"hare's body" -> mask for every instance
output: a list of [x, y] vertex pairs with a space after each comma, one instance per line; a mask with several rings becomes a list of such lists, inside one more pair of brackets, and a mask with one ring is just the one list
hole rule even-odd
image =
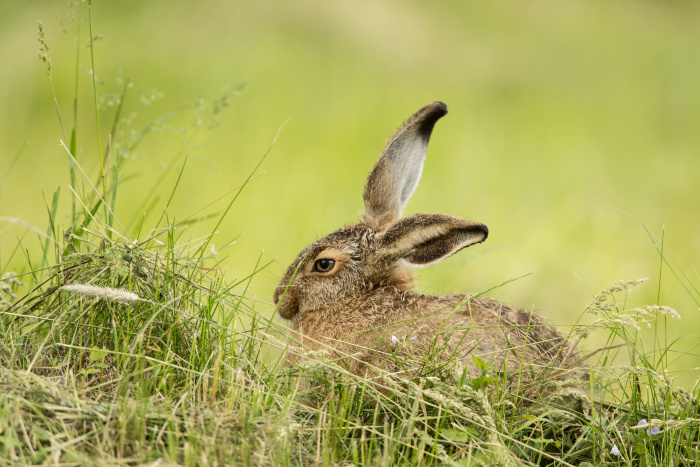
[[[399, 372], [418, 373], [427, 359], [433, 367], [443, 361], [461, 361], [473, 377], [482, 371], [473, 365], [472, 356], [477, 356], [501, 373], [518, 374], [528, 380], [531, 373], [542, 367], [561, 366], [567, 358], [568, 344], [559, 331], [544, 324], [541, 317], [487, 298], [462, 295], [426, 295], [411, 291], [413, 280], [408, 267], [422, 267], [436, 263], [467, 246], [485, 241], [489, 230], [482, 224], [442, 214], [418, 214], [401, 219], [401, 211], [418, 184], [430, 135], [436, 121], [447, 112], [443, 103], [433, 103], [419, 110], [392, 137], [369, 177], [364, 191], [365, 207], [362, 223], [341, 229], [305, 248], [288, 268], [275, 293], [275, 302], [282, 317], [291, 320], [296, 339], [306, 351], [325, 351], [349, 370], [361, 374], [378, 369]], [[300, 358], [303, 352], [291, 352], [290, 362]]]
[[[377, 368], [397, 372], [418, 372], [423, 363], [437, 364], [441, 360], [454, 359], [464, 362], [470, 375], [475, 378], [482, 371], [470, 361], [473, 354], [488, 363], [499, 373], [520, 374], [523, 362], [533, 366], [520, 375], [525, 380], [530, 380], [530, 371], [550, 367], [553, 361], [563, 361], [566, 341], [561, 334], [546, 326], [539, 317], [489, 299], [455, 295], [438, 297], [393, 289], [376, 291], [365, 297], [367, 308], [357, 308], [352, 302], [341, 302], [334, 306], [293, 319], [293, 329], [299, 333], [299, 340], [305, 349], [316, 351], [327, 351], [330, 357], [352, 372], [362, 374]], [[431, 362], [414, 358], [431, 354]], [[398, 364], [392, 354], [397, 354], [403, 365]]]

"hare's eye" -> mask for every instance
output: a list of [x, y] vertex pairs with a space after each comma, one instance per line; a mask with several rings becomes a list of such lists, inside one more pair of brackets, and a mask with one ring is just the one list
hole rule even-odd
[[323, 258], [315, 261], [313, 269], [314, 272], [321, 272], [323, 273], [331, 271], [335, 265], [335, 260]]

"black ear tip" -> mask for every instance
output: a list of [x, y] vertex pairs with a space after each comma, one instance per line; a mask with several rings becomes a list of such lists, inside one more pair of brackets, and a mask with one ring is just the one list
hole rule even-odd
[[483, 238], [482, 242], [486, 240], [488, 238], [489, 230], [487, 226], [483, 224], [477, 223], [475, 223], [472, 227], [472, 229], [480, 231], [484, 234], [484, 238]]
[[423, 107], [418, 113], [420, 115], [422, 112], [418, 129], [420, 134], [425, 137], [429, 138], [436, 122], [448, 113], [447, 106], [443, 102], [437, 101]]
[[438, 119], [440, 119], [448, 113], [447, 105], [440, 101], [436, 101], [432, 103], [425, 106], [427, 112], [425, 116], [426, 120], [432, 120], [434, 124]]
[[442, 111], [442, 115], [444, 115], [448, 112], [446, 104], [440, 101], [436, 101], [431, 105], [433, 105], [441, 111]]

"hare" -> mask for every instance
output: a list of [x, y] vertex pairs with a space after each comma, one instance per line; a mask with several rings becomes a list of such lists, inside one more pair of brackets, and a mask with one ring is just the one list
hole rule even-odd
[[[469, 246], [486, 241], [488, 228], [480, 223], [444, 214], [418, 214], [401, 219], [401, 212], [419, 183], [430, 137], [436, 122], [447, 113], [447, 106], [439, 101], [423, 107], [410, 117], [392, 136], [368, 177], [364, 191], [364, 209], [360, 223], [342, 228], [304, 248], [286, 271], [274, 293], [274, 302], [281, 317], [291, 321], [292, 330], [305, 350], [326, 351], [345, 369], [360, 375], [381, 370], [416, 375], [428, 360], [433, 364], [457, 360], [473, 378], [481, 374], [483, 366], [473, 355], [500, 374], [518, 375], [527, 382], [538, 369], [564, 366], [570, 357], [567, 340], [557, 329], [546, 325], [542, 317], [481, 296], [459, 295], [428, 295], [412, 291], [413, 277], [409, 269], [433, 265]], [[301, 358], [298, 352], [296, 357], [288, 355], [287, 364]], [[406, 359], [418, 364], [406, 365]]]

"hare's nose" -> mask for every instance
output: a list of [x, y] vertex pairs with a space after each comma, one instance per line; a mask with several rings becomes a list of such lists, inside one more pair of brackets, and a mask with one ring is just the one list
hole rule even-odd
[[277, 286], [273, 295], [273, 301], [276, 306], [281, 299], [283, 295], [287, 294], [291, 294], [292, 285], [287, 282], [284, 282]]
[[282, 318], [290, 320], [299, 312], [299, 300], [297, 295], [293, 289], [288, 284], [277, 286], [273, 298], [277, 308], [277, 312]]
[[273, 301], [275, 305], [277, 305], [282, 294], [284, 290], [285, 289], [280, 286], [277, 286], [273, 295]]

